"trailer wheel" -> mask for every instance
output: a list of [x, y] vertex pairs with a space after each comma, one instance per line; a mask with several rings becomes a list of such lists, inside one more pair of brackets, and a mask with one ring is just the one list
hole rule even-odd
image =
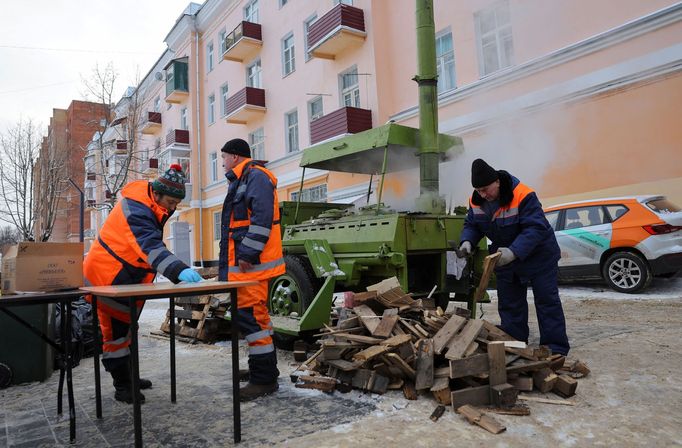
[[4, 363], [0, 363], [0, 389], [4, 389], [10, 385], [12, 380], [12, 371], [10, 367]]
[[295, 312], [300, 318], [312, 301], [318, 288], [318, 281], [314, 274], [307, 259], [300, 257], [288, 255], [284, 257], [286, 269], [285, 273], [276, 278], [271, 281], [269, 294], [268, 307], [271, 314], [277, 316], [289, 316]]

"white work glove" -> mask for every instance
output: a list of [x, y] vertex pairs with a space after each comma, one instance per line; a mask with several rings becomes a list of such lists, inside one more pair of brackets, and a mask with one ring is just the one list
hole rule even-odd
[[472, 251], [472, 246], [470, 242], [469, 241], [465, 241], [463, 242], [462, 242], [459, 248], [459, 250], [458, 257], [463, 258], [467, 257], [467, 256], [471, 255]]
[[181, 281], [189, 283], [194, 283], [202, 281], [202, 278], [197, 272], [190, 268], [186, 268], [179, 274], [178, 279]]
[[503, 266], [508, 264], [515, 260], [516, 258], [515, 254], [508, 248], [506, 247], [502, 247], [498, 248], [497, 252], [502, 254], [499, 259], [497, 263], [497, 266]]

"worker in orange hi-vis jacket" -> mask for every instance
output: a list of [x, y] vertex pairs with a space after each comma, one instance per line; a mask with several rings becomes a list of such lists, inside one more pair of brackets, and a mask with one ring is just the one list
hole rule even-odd
[[[101, 286], [152, 283], [157, 272], [176, 283], [201, 281], [201, 276], [169, 251], [163, 241], [163, 226], [185, 196], [185, 176], [180, 165], [174, 164], [153, 182], [142, 180], [131, 182], [121, 190], [121, 199], [112, 210], [99, 232], [99, 236], [84, 260], [84, 277], [86, 286]], [[116, 400], [128, 403], [133, 402], [129, 346], [131, 342], [129, 305], [127, 299], [98, 298], [98, 315], [103, 342], [102, 363], [113, 379]], [[152, 388], [151, 380], [140, 379], [140, 389]], [[137, 301], [138, 316], [145, 301]], [[144, 402], [144, 396], [140, 392], [139, 401]]]
[[264, 163], [252, 159], [249, 144], [241, 139], [234, 139], [227, 142], [221, 149], [223, 165], [229, 185], [228, 191], [223, 205], [219, 263], [219, 280], [258, 280], [258, 286], [238, 288], [239, 328], [249, 345], [249, 371], [240, 372], [241, 379], [248, 379], [248, 384], [240, 389], [240, 401], [248, 401], [275, 392], [278, 388], [277, 378], [279, 374], [272, 334], [272, 325], [267, 308], [268, 280], [284, 273], [285, 267], [282, 250], [279, 209], [277, 194], [277, 178], [264, 167]]

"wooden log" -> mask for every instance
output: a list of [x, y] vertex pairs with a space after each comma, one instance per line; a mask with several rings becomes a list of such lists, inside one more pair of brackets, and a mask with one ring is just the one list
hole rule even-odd
[[449, 378], [436, 378], [433, 385], [430, 390], [434, 397], [437, 402], [442, 405], [451, 405], [451, 391], [449, 387]]
[[513, 406], [516, 402], [519, 391], [515, 387], [508, 383], [500, 384], [499, 385], [491, 386], [490, 390], [491, 394], [491, 403], [498, 407], [509, 407]]
[[434, 356], [433, 349], [433, 339], [422, 339], [417, 344], [417, 354], [416, 371], [415, 386], [417, 390], [420, 390], [432, 387], [434, 383], [433, 368], [433, 360]]
[[526, 376], [521, 376], [514, 378], [508, 378], [508, 382], [518, 390], [521, 391], [526, 391], [528, 392], [533, 390], [533, 378]]
[[434, 352], [439, 355], [440, 355], [447, 344], [454, 336], [466, 323], [467, 319], [453, 314], [447, 322], [436, 334], [433, 339], [434, 341]]
[[557, 379], [552, 390], [555, 393], [565, 398], [570, 397], [574, 395], [577, 388], [577, 381], [573, 378], [568, 375], [560, 375]]
[[552, 390], [554, 386], [557, 381], [558, 377], [551, 369], [547, 368], [543, 368], [533, 373], [533, 382], [535, 387], [542, 393], [546, 393]]
[[453, 338], [447, 346], [447, 350], [445, 357], [449, 359], [461, 359], [471, 343], [477, 338], [483, 327], [483, 321], [472, 319], [467, 322], [467, 323], [460, 333]]
[[418, 396], [413, 382], [409, 381], [405, 381], [405, 382], [402, 389], [404, 396], [407, 400], [417, 400]]
[[369, 306], [365, 305], [358, 305], [353, 308], [353, 310], [356, 314], [362, 323], [366, 328], [372, 335], [380, 323], [380, 318]]
[[506, 427], [502, 425], [493, 418], [483, 413], [471, 405], [464, 405], [456, 409], [456, 412], [464, 416], [471, 424], [475, 424], [494, 434], [498, 434], [506, 430]]
[[467, 376], [475, 375], [481, 373], [485, 373], [489, 371], [489, 362], [488, 355], [484, 354], [480, 354], [469, 357], [450, 361], [449, 374], [450, 378], [461, 378]]
[[505, 356], [505, 346], [503, 341], [496, 341], [488, 343], [489, 377], [489, 382], [490, 386], [494, 386], [507, 383], [506, 359]]
[[446, 407], [442, 405], [438, 405], [435, 409], [431, 415], [430, 418], [433, 422], [435, 422], [442, 416], [445, 411]]
[[468, 404], [475, 405], [485, 405], [490, 404], [490, 388], [487, 384], [483, 386], [474, 387], [453, 391], [451, 395], [451, 403], [454, 411], [461, 406]]

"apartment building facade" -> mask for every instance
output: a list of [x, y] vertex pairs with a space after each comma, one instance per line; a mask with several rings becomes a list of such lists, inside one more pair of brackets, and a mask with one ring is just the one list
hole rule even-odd
[[[498, 169], [506, 169], [535, 187], [547, 205], [575, 198], [622, 194], [663, 193], [682, 204], [682, 127], [676, 110], [682, 95], [682, 3], [660, 0], [645, 2], [621, 0], [616, 9], [611, 1], [467, 0], [460, 2], [434, 0], [440, 132], [464, 137], [465, 150], [441, 165], [441, 192], [449, 203], [464, 204], [470, 192], [469, 171], [471, 160], [482, 156]], [[190, 231], [193, 262], [205, 265], [217, 264], [221, 206], [227, 188], [220, 161], [220, 149], [226, 140], [240, 136], [251, 144], [255, 158], [268, 161], [268, 166], [278, 177], [279, 199], [297, 199], [302, 172], [299, 163], [302, 152], [319, 143], [384, 124], [388, 121], [418, 127], [416, 72], [415, 4], [414, 0], [207, 0], [203, 5], [189, 4], [165, 38], [168, 48], [140, 84], [146, 109], [141, 125], [137, 177], [152, 177], [172, 163], [180, 162], [189, 174], [189, 196], [171, 221], [185, 223]], [[335, 202], [361, 201], [370, 187], [368, 176], [305, 170], [302, 199]], [[415, 169], [387, 177], [385, 197], [399, 208], [407, 208], [418, 192], [418, 174]], [[98, 210], [92, 229], [106, 216], [106, 210]]]

